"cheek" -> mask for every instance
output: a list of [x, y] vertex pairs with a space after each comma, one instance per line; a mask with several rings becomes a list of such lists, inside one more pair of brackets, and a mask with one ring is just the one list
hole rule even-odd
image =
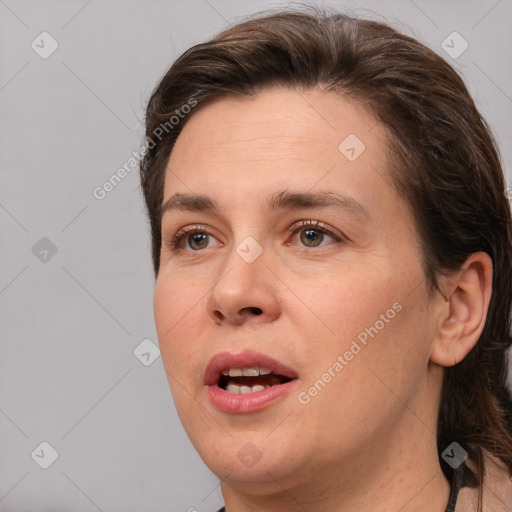
[[178, 376], [185, 373], [190, 374], [190, 364], [193, 360], [194, 350], [198, 350], [198, 343], [193, 341], [199, 339], [201, 330], [201, 323], [198, 318], [203, 301], [201, 300], [202, 294], [194, 287], [184, 287], [178, 280], [163, 276], [159, 276], [156, 283], [153, 300], [155, 323], [162, 357], [166, 370]]
[[390, 425], [403, 409], [403, 403], [411, 402], [422, 382], [428, 366], [428, 319], [421, 307], [423, 296], [410, 294], [401, 287], [395, 288], [385, 285], [378, 287], [374, 284], [367, 289], [375, 292], [359, 299], [340, 293], [336, 306], [324, 307], [322, 320], [337, 334], [321, 337], [309, 337], [316, 346], [309, 345], [309, 369], [306, 373], [301, 397], [304, 408], [304, 424], [313, 429], [325, 429], [329, 421], [333, 423], [333, 429], [344, 431], [349, 444], [357, 445], [358, 436], [372, 436], [380, 426]]
[[[378, 331], [384, 330], [380, 314], [385, 314], [386, 326], [395, 318], [396, 312], [393, 305], [400, 297], [396, 280], [391, 279], [391, 274], [386, 270], [365, 267], [364, 272], [354, 269], [350, 271], [346, 267], [343, 272], [332, 272], [330, 278], [324, 278], [320, 285], [318, 278], [309, 283], [299, 282], [294, 290], [298, 297], [306, 304], [304, 321], [310, 324], [311, 328], [317, 328], [318, 334], [325, 334], [328, 340], [333, 340], [331, 344], [333, 349], [341, 350], [362, 332], [361, 338], [364, 340], [365, 329], [369, 329], [378, 321]], [[324, 343], [326, 340], [319, 337], [316, 341]]]
[[[153, 302], [155, 321], [161, 355], [163, 364], [175, 407], [182, 422], [185, 427], [196, 424], [201, 412], [196, 406], [196, 400], [191, 400], [191, 396], [196, 396], [202, 389], [202, 375], [197, 368], [202, 357], [200, 351], [200, 342], [201, 322], [199, 317], [201, 305], [205, 305], [201, 299], [204, 294], [197, 290], [197, 287], [188, 286], [176, 279], [167, 278], [162, 274], [157, 280], [155, 288]], [[191, 376], [199, 376], [199, 379], [191, 379]]]
[[[338, 361], [338, 356], [342, 356], [343, 371], [338, 364], [336, 375], [344, 374], [346, 378], [359, 380], [364, 390], [369, 384], [370, 368], [378, 375], [382, 374], [399, 383], [400, 387], [407, 387], [413, 369], [420, 370], [428, 360], [428, 339], [429, 325], [425, 306], [426, 294], [421, 286], [411, 293], [410, 281], [421, 282], [419, 274], [404, 276], [389, 268], [381, 269], [365, 267], [364, 272], [345, 272], [343, 277], [327, 280], [320, 286], [307, 287], [304, 282], [293, 289], [297, 296], [304, 297], [307, 308], [301, 307], [302, 315], [297, 315], [295, 323], [302, 326], [312, 363], [308, 369], [307, 384], [317, 379]], [[373, 375], [376, 385], [381, 385]]]

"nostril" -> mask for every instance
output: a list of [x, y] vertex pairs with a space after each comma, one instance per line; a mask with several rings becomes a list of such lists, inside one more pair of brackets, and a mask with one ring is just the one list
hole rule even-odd
[[216, 318], [217, 321], [222, 321], [224, 315], [219, 311], [217, 310], [216, 309], [213, 313]]
[[249, 308], [252, 313], [256, 315], [260, 315], [262, 314], [262, 310], [260, 308], [256, 307], [252, 307], [250, 308]]

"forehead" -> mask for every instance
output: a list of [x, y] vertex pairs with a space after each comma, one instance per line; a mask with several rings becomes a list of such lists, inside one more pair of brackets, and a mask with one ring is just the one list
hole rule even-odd
[[[261, 92], [253, 96], [241, 98], [230, 97], [217, 99], [202, 106], [192, 114], [177, 140], [173, 153], [177, 157], [183, 150], [187, 150], [187, 142], [193, 142], [200, 144], [193, 149], [201, 150], [208, 146], [210, 153], [221, 158], [228, 153], [233, 154], [239, 150], [244, 151], [245, 160], [265, 158], [273, 153], [274, 158], [282, 157], [295, 159], [311, 156], [310, 148], [313, 142], [331, 154], [338, 156], [338, 145], [347, 136], [351, 134], [370, 142], [368, 132], [372, 131], [370, 143], [385, 142], [385, 131], [368, 110], [361, 105], [337, 93], [314, 90], [302, 91], [276, 88]], [[194, 156], [199, 159], [205, 151], [194, 151]]]
[[176, 192], [191, 193], [202, 193], [207, 190], [213, 194], [224, 192], [231, 197], [239, 196], [242, 191], [247, 200], [252, 196], [263, 193], [270, 194], [276, 190], [293, 189], [311, 190], [316, 187], [334, 189], [368, 200], [374, 199], [373, 194], [381, 192], [386, 176], [384, 165], [387, 136], [386, 129], [363, 106], [336, 93], [316, 90], [300, 91], [285, 89], [270, 89], [253, 96], [244, 98], [229, 97], [215, 100], [200, 107], [191, 115], [179, 136], [170, 157], [165, 178], [164, 200]]

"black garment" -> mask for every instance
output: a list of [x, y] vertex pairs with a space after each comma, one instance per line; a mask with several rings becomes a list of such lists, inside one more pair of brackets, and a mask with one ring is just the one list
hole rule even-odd
[[[447, 506], [444, 512], [454, 512], [455, 510], [458, 494], [460, 490], [463, 486], [462, 484], [463, 478], [462, 472], [464, 465], [460, 466], [454, 470], [449, 501]], [[217, 512], [226, 512], [225, 506], [223, 507]]]
[[459, 491], [463, 486], [463, 470], [465, 466], [464, 463], [454, 470], [451, 488], [451, 491], [448, 504], [444, 512], [454, 512], [455, 510], [457, 500]]

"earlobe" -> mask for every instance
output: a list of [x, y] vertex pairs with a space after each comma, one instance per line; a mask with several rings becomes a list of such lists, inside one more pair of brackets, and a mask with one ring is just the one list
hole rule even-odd
[[476, 344], [484, 328], [492, 290], [493, 265], [490, 256], [483, 252], [478, 252], [469, 256], [460, 269], [456, 274], [441, 278], [439, 286], [445, 292], [438, 292], [439, 296], [436, 300], [440, 303], [436, 309], [437, 325], [431, 350], [430, 357], [431, 361], [445, 367], [453, 366], [463, 360]]

